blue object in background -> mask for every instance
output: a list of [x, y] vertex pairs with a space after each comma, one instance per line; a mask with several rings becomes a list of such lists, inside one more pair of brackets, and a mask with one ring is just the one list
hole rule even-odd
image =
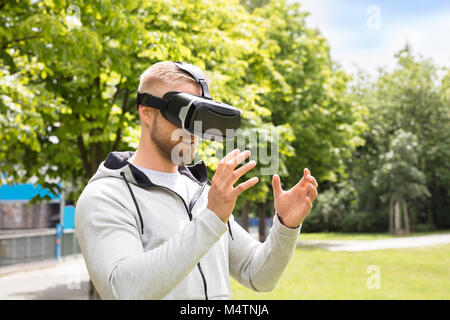
[[32, 184], [19, 184], [15, 185], [4, 185], [0, 186], [0, 201], [7, 200], [24, 200], [26, 201], [31, 199], [38, 194], [42, 196], [48, 195], [52, 200], [61, 199], [61, 196], [52, 194], [48, 189], [43, 188], [39, 185], [35, 186]]
[[63, 225], [64, 229], [74, 229], [74, 225], [75, 207], [73, 206], [66, 206], [65, 208], [64, 206], [63, 221]]
[[55, 245], [56, 253], [56, 258], [58, 261], [61, 257], [61, 247], [62, 241], [63, 227], [62, 225], [58, 223], [56, 226], [56, 247]]

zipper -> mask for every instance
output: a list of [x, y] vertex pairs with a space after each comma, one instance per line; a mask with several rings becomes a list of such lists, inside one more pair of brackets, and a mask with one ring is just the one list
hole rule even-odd
[[122, 172], [120, 174], [125, 182], [128, 188], [131, 195], [132, 199], [134, 203], [139, 217], [141, 225], [141, 233], [144, 234], [144, 230], [143, 219], [140, 210], [139, 206], [133, 192], [129, 183], [125, 176], [125, 174], [126, 173]]
[[[164, 186], [154, 184], [154, 185], [167, 190], [178, 196], [178, 197], [182, 202], [183, 203], [187, 213], [190, 221], [192, 221], [192, 215], [191, 211], [193, 208], [196, 202], [202, 193], [206, 185], [206, 183], [205, 183], [201, 186], [201, 190], [200, 192], [196, 192], [191, 200], [190, 206], [188, 207], [184, 199], [176, 192]], [[197, 267], [199, 271], [202, 278], [203, 284], [204, 286], [205, 300], [208, 300], [207, 285], [206, 279], [201, 266], [200, 262], [197, 262]]]
[[[198, 190], [194, 195], [190, 203], [189, 208], [184, 199], [176, 192], [167, 187], [159, 185], [152, 183], [151, 185], [167, 190], [176, 195], [183, 203], [187, 213], [190, 221], [192, 221], [192, 213], [191, 211], [195, 205], [195, 204], [205, 188], [207, 183], [205, 182]], [[124, 172], [121, 172], [121, 175], [125, 181], [128, 187], [133, 199], [137, 209], [141, 223], [142, 233], [144, 233], [143, 221], [140, 212], [139, 207], [137, 203], [131, 188], [125, 176]], [[201, 266], [200, 262], [198, 261], [197, 266], [203, 281], [205, 296], [205, 300], [208, 300], [207, 285], [206, 279]]]
[[205, 296], [205, 300], [208, 300], [207, 285], [207, 284], [201, 265], [199, 261], [197, 265], [197, 266], [203, 281]]

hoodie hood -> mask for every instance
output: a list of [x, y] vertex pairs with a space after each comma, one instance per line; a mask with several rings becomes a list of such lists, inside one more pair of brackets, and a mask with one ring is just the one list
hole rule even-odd
[[[150, 180], [146, 174], [127, 161], [134, 155], [134, 152], [128, 151], [124, 152], [113, 152], [109, 153], [106, 159], [100, 165], [97, 171], [88, 183], [91, 183], [96, 180], [107, 177], [114, 177], [122, 179], [121, 172], [124, 172], [128, 180], [132, 183], [141, 187], [154, 186], [155, 184]], [[178, 171], [182, 174], [187, 176], [200, 185], [205, 184], [208, 180], [208, 174], [206, 166], [201, 160], [191, 166], [179, 166]]]

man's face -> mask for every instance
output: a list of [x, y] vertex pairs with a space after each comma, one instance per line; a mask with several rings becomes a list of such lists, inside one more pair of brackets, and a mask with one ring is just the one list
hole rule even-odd
[[[160, 111], [155, 110], [153, 118], [150, 127], [150, 138], [155, 144], [160, 154], [173, 163], [179, 165], [183, 165], [191, 163], [195, 156], [195, 146], [198, 141], [198, 137], [191, 134], [177, 127], [163, 117]], [[162, 94], [160, 92], [160, 96], [169, 91], [177, 91], [184, 92], [196, 95], [201, 95], [201, 90], [197, 85], [186, 82], [178, 85], [173, 89], [164, 88]]]

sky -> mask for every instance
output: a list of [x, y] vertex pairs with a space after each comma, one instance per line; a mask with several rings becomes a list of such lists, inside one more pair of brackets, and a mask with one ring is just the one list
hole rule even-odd
[[381, 1], [351, 0], [292, 0], [301, 2], [303, 9], [312, 13], [306, 20], [308, 26], [318, 28], [327, 39], [329, 43], [333, 60], [339, 62], [346, 71], [354, 71], [359, 67], [374, 74], [379, 66], [393, 67], [395, 61], [394, 54], [405, 46], [408, 41], [414, 53], [433, 60], [437, 65], [450, 67], [450, 0], [414, 0], [410, 1], [402, 0]]

